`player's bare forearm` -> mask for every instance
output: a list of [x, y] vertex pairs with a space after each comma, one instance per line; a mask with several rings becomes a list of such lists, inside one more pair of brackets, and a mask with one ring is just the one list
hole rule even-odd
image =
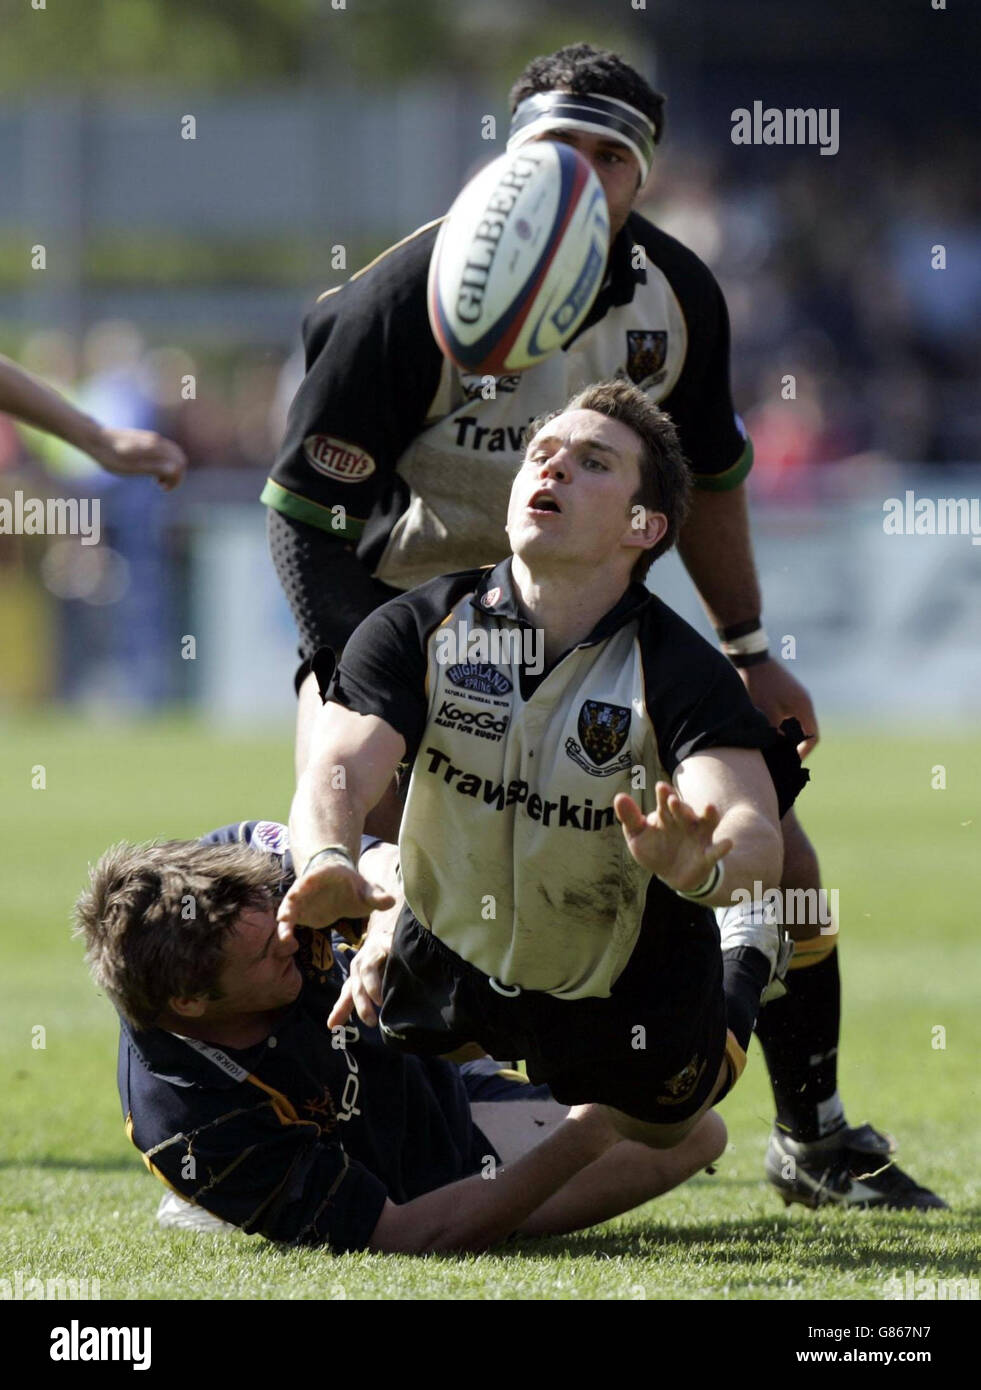
[[98, 422], [77, 409], [57, 392], [7, 358], [0, 356], [0, 410], [28, 424], [46, 431], [87, 452], [99, 446], [103, 431]]
[[316, 852], [328, 845], [343, 845], [356, 864], [365, 817], [380, 799], [391, 780], [406, 745], [398, 733], [377, 716], [355, 714], [334, 702], [320, 708], [313, 733], [309, 763], [296, 788], [290, 815], [290, 845], [299, 871]]
[[756, 807], [745, 805], [733, 809], [722, 818], [717, 833], [719, 837], [731, 839], [734, 846], [725, 857], [723, 878], [717, 891], [704, 899], [705, 905], [713, 907], [729, 907], [735, 890], [754, 894], [754, 885], [762, 884], [764, 889], [777, 887], [782, 879], [783, 843], [778, 825], [761, 813]]
[[619, 1136], [596, 1106], [575, 1108], [561, 1125], [535, 1149], [505, 1167], [496, 1168], [495, 1177], [478, 1175], [428, 1193], [400, 1206], [388, 1203], [375, 1229], [369, 1248], [376, 1251], [413, 1253], [483, 1251], [505, 1239], [567, 1182], [619, 1142]]
[[56, 436], [83, 451], [108, 471], [126, 476], [150, 475], [156, 478], [161, 487], [170, 490], [181, 482], [187, 467], [187, 457], [178, 445], [152, 431], [108, 428], [76, 408], [56, 391], [6, 358], [0, 357], [0, 409], [29, 424]]
[[761, 612], [762, 598], [755, 566], [745, 485], [722, 492], [712, 492], [695, 487], [690, 512], [678, 541], [679, 552], [714, 628], [727, 627], [752, 618]]
[[721, 814], [713, 835], [714, 842], [731, 841], [731, 848], [723, 859], [723, 878], [716, 891], [704, 900], [708, 906], [729, 906], [734, 890], [754, 891], [754, 885], [761, 882], [765, 888], [778, 887], [782, 870], [783, 846], [776, 793], [770, 773], [760, 752], [754, 749], [716, 748], [692, 755], [678, 766], [674, 780], [678, 793], [695, 814], [702, 815], [708, 806], [715, 806]]

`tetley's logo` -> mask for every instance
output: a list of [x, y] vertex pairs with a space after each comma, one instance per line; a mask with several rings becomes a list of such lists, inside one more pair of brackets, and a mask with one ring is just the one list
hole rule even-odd
[[485, 694], [503, 696], [512, 691], [512, 682], [492, 665], [479, 663], [459, 663], [449, 668], [446, 674], [450, 682], [459, 687]]
[[339, 482], [356, 483], [365, 479], [375, 472], [375, 462], [369, 454], [359, 447], [328, 435], [316, 434], [307, 437], [303, 443], [304, 454], [312, 466], [319, 472]]

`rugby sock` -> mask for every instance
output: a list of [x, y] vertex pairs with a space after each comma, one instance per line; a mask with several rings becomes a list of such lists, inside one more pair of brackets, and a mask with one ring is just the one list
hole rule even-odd
[[760, 1009], [760, 997], [770, 980], [771, 966], [763, 953], [753, 947], [740, 946], [723, 952], [723, 986], [726, 1002], [727, 1024], [743, 1051], [748, 1050], [755, 1020]]
[[845, 1118], [837, 1090], [837, 1051], [840, 1027], [841, 998], [837, 948], [816, 965], [786, 973], [787, 995], [766, 1005], [760, 1012], [755, 1027], [764, 1051], [776, 1105], [776, 1125], [785, 1135], [798, 1142], [811, 1142], [828, 1137], [845, 1126]]

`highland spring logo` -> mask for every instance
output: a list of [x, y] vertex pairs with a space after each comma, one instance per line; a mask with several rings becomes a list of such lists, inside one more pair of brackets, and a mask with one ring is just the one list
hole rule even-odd
[[973, 545], [981, 545], [981, 498], [916, 498], [914, 490], [906, 490], [904, 499], [888, 498], [883, 502], [883, 529], [886, 535], [952, 535], [969, 536]]
[[98, 545], [100, 534], [101, 501], [97, 498], [26, 497], [18, 488], [13, 496], [0, 498], [0, 535], [37, 535], [80, 536], [82, 545]]

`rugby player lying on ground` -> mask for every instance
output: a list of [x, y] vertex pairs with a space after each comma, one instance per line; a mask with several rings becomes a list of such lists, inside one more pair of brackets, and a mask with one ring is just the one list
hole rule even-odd
[[[119, 1090], [128, 1133], [150, 1169], [173, 1191], [161, 1201], [160, 1224], [220, 1229], [222, 1221], [285, 1243], [323, 1244], [336, 1252], [362, 1249], [413, 1253], [484, 1249], [516, 1231], [544, 1236], [589, 1226], [662, 1194], [713, 1161], [725, 1147], [724, 1123], [713, 1112], [669, 1155], [621, 1139], [598, 1106], [564, 1110], [539, 1088], [487, 1058], [462, 1065], [401, 1055], [383, 1044], [376, 1028], [333, 1023], [351, 949], [341, 934], [300, 928], [277, 931], [276, 910], [293, 877], [284, 826], [249, 821], [211, 833], [199, 842], [113, 847], [101, 858], [75, 910], [94, 978], [120, 1011]], [[355, 910], [373, 912], [380, 936], [401, 907], [394, 846], [365, 839], [359, 863], [365, 885]]]
[[[406, 902], [390, 943], [369, 932], [372, 952], [386, 957], [380, 1026], [392, 1045], [432, 1056], [475, 1040], [494, 1056], [523, 1057], [532, 1081], [547, 1084], [562, 1104], [601, 1103], [622, 1135], [665, 1149], [680, 1142], [740, 1075], [760, 1001], [790, 958], [784, 932], [753, 899], [780, 882], [782, 850], [779, 822], [805, 779], [794, 745], [755, 709], [731, 664], [640, 583], [652, 560], [674, 543], [691, 483], [671, 420], [632, 385], [619, 381], [588, 388], [530, 430], [526, 459], [513, 484], [507, 526], [513, 555], [495, 567], [442, 577], [387, 602], [363, 621], [349, 640], [318, 718], [312, 763], [298, 785], [289, 826], [297, 864], [306, 866], [279, 909], [284, 932], [302, 923], [323, 927], [354, 912], [363, 885], [353, 863], [365, 819], [403, 759], [412, 765], [399, 843]], [[722, 908], [722, 954], [713, 908]]]

